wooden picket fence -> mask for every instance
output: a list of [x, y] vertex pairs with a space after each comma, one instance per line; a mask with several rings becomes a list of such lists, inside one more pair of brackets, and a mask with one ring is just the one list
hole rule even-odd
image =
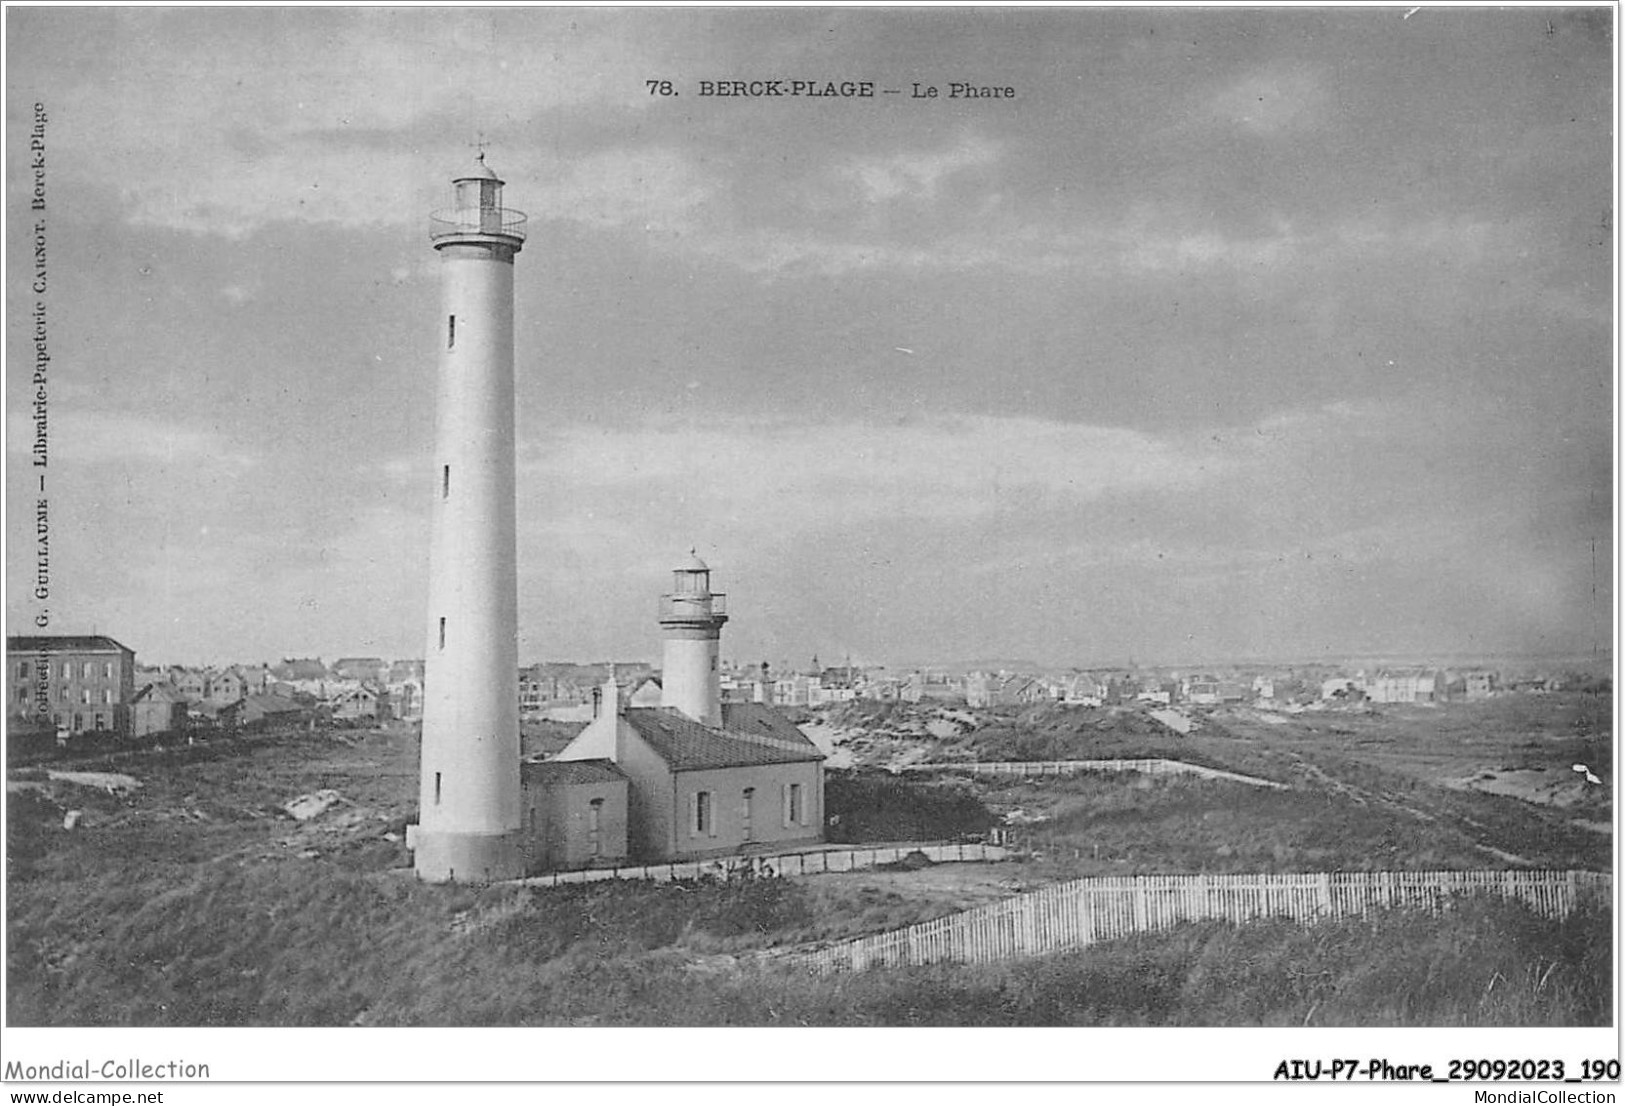
[[1000, 845], [975, 842], [922, 842], [878, 846], [810, 848], [775, 854], [731, 855], [687, 862], [621, 867], [602, 867], [556, 872], [517, 881], [533, 888], [609, 880], [644, 880], [660, 882], [689, 879], [794, 876], [858, 870], [901, 861], [918, 852], [934, 863], [1001, 861], [1013, 856], [1013, 850]]
[[1288, 784], [1164, 758], [1136, 759], [1025, 761], [926, 763], [904, 765], [901, 770], [912, 772], [948, 772], [1000, 776], [1059, 776], [1090, 772], [1137, 772], [1149, 775], [1193, 775], [1207, 779], [1223, 780], [1272, 789], [1286, 789]]
[[1464, 894], [1490, 894], [1523, 902], [1544, 915], [1563, 918], [1585, 900], [1611, 902], [1611, 875], [1588, 871], [1501, 871], [1353, 872], [1286, 874], [1187, 875], [1087, 878], [1056, 885], [924, 923], [786, 956], [784, 961], [818, 974], [875, 967], [903, 967], [948, 961], [975, 964], [1079, 948], [1142, 931], [1166, 928], [1185, 921], [1221, 919], [1238, 924], [1253, 919], [1283, 917], [1302, 923], [1360, 915], [1379, 908], [1408, 907], [1438, 911], [1448, 897]]

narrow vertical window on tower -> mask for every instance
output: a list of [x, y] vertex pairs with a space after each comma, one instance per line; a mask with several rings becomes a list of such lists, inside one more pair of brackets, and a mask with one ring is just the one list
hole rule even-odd
[[442, 473], [442, 496], [443, 500], [449, 498], [450, 469], [450, 465], [444, 465]]
[[442, 616], [439, 620], [438, 633], [438, 648], [442, 650], [445, 648], [446, 640], [446, 618]]
[[447, 349], [453, 349], [455, 345], [455, 338], [456, 318], [454, 314], [448, 315], [448, 326]]
[[437, 806], [441, 803], [442, 782], [442, 773], [436, 772], [434, 778], [434, 801]]

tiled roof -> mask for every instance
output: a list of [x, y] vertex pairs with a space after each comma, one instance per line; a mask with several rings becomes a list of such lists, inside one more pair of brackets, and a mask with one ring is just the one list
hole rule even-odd
[[800, 750], [771, 745], [702, 725], [673, 710], [661, 708], [636, 708], [625, 711], [626, 720], [652, 749], [675, 771], [822, 760], [823, 756], [810, 741]]
[[78, 652], [107, 651], [134, 652], [112, 638], [100, 635], [74, 636], [43, 635], [39, 636], [14, 636], [7, 639], [7, 652]]
[[802, 731], [780, 712], [763, 703], [722, 703], [723, 729], [732, 733], [761, 736], [792, 745], [816, 750], [816, 746]]
[[626, 782], [627, 778], [611, 761], [600, 759], [573, 761], [527, 761], [521, 763], [521, 775], [523, 783], [549, 786]]

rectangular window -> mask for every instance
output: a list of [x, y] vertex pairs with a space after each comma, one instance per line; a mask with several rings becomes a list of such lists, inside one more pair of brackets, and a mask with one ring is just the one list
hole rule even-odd
[[744, 788], [742, 795], [741, 819], [742, 829], [742, 840], [747, 842], [752, 840], [752, 825], [755, 788]]
[[434, 799], [435, 805], [439, 805], [441, 801], [442, 781], [442, 776], [440, 772], [436, 772], [434, 779]]
[[62, 679], [66, 681], [72, 678], [72, 668], [71, 663], [65, 662], [62, 666]]
[[442, 498], [445, 499], [449, 498], [449, 483], [450, 465], [443, 466], [442, 481]]
[[712, 827], [711, 792], [701, 791], [694, 794], [692, 833], [696, 836], [702, 836], [709, 835], [714, 832]]
[[601, 798], [590, 801], [588, 815], [589, 855], [594, 858], [600, 857], [602, 851], [601, 844], [601, 814], [604, 800]]
[[447, 346], [448, 350], [453, 349], [455, 342], [455, 314], [448, 315], [448, 331]]
[[103, 678], [108, 680], [112, 679], [113, 673], [113, 667], [111, 662], [104, 662], [103, 669]]
[[91, 703], [91, 690], [88, 688], [81, 688], [81, 701], [83, 704], [87, 704]]
[[104, 705], [110, 705], [113, 701], [112, 694], [112, 690], [109, 688], [102, 691], [102, 701]]
[[20, 662], [18, 669], [18, 679], [27, 679], [29, 676], [29, 662]]
[[82, 678], [86, 680], [91, 679], [93, 667], [92, 662], [87, 661], [82, 663]]
[[438, 646], [442, 651], [445, 647], [446, 639], [446, 618], [442, 616], [439, 620], [439, 629]]
[[801, 784], [791, 783], [789, 787], [789, 821], [792, 826], [801, 824], [804, 820], [802, 796], [802, 788]]
[[17, 690], [17, 696], [18, 702], [27, 702], [28, 698], [28, 688], [24, 687], [19, 687]]
[[60, 689], [59, 698], [61, 702], [69, 702], [71, 698], [70, 689], [65, 686]]

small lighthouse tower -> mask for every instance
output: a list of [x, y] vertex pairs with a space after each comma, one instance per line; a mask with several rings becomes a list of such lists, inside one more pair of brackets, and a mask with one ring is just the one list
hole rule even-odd
[[714, 727], [722, 724], [719, 676], [719, 645], [721, 628], [726, 621], [726, 595], [710, 591], [710, 568], [691, 551], [690, 556], [673, 571], [673, 592], [662, 597], [659, 622], [663, 633], [662, 707], [673, 707], [697, 721]]
[[514, 259], [523, 246], [525, 215], [502, 207], [502, 181], [485, 165], [483, 152], [471, 169], [454, 180], [455, 207], [431, 215], [431, 243], [440, 256], [442, 303], [437, 330], [439, 347], [419, 823], [413, 836], [415, 873], [424, 881], [487, 881], [524, 875], [518, 730], [513, 288]]

